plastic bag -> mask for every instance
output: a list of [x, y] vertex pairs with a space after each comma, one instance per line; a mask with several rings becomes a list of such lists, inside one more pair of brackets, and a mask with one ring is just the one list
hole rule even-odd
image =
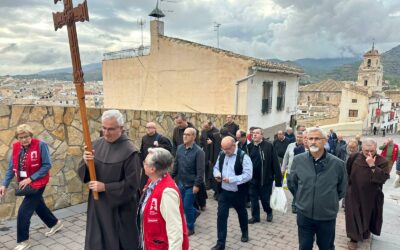
[[271, 196], [270, 203], [271, 208], [275, 210], [279, 211], [283, 213], [286, 213], [287, 209], [287, 199], [283, 188], [281, 187], [275, 187]]
[[400, 186], [400, 176], [398, 175], [397, 174], [395, 180], [394, 184], [394, 188], [399, 188]]

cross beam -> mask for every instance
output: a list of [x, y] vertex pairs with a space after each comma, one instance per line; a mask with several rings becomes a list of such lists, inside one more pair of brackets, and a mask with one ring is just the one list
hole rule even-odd
[[[78, 4], [77, 7], [73, 7], [72, 0], [63, 0], [64, 6], [64, 11], [62, 12], [53, 13], [54, 26], [56, 31], [66, 25], [68, 30], [68, 34], [71, 58], [73, 67], [73, 79], [77, 94], [80, 110], [82, 124], [84, 137], [84, 141], [86, 146], [86, 150], [92, 152], [92, 146], [86, 111], [84, 88], [84, 75], [82, 70], [79, 49], [79, 47], [75, 23], [80, 22], [89, 21], [88, 9], [86, 0], [82, 4]], [[93, 160], [87, 161], [90, 179], [92, 181], [96, 181], [96, 174]], [[93, 196], [95, 200], [98, 200], [98, 193], [93, 191]], [[60, 0], [54, 0], [56, 5]]]

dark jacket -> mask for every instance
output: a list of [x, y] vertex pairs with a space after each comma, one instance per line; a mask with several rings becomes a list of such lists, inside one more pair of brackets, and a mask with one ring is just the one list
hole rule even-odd
[[291, 142], [290, 141], [286, 136], [283, 141], [278, 139], [274, 140], [273, 145], [275, 150], [278, 157], [283, 158], [285, 153], [288, 146]]
[[236, 134], [236, 133], [239, 129], [239, 125], [238, 125], [234, 122], [233, 122], [229, 124], [227, 123], [222, 126], [226, 128], [227, 128], [229, 133], [233, 135], [234, 139]]
[[334, 155], [338, 156], [340, 151], [343, 146], [346, 147], [347, 144], [346, 141], [342, 140], [338, 141], [337, 140], [336, 147], [334, 153]]
[[[282, 174], [280, 169], [280, 165], [278, 160], [277, 155], [272, 144], [268, 141], [264, 139], [259, 145], [259, 147], [256, 147], [253, 142], [248, 145], [248, 151], [250, 156], [255, 153], [254, 150], [258, 150], [258, 154], [260, 155], [261, 159], [261, 167], [260, 171], [261, 175], [260, 182], [259, 184], [262, 186], [266, 184], [271, 183], [275, 180], [275, 186], [282, 187]], [[253, 184], [256, 177], [253, 170], [253, 177], [252, 182]], [[253, 164], [253, 169], [257, 168]]]
[[140, 151], [141, 155], [141, 160], [144, 161], [148, 153], [148, 149], [151, 148], [155, 147], [154, 144], [155, 141], [159, 142], [158, 143], [158, 147], [164, 148], [170, 152], [172, 151], [172, 145], [169, 139], [162, 135], [156, 132], [154, 135], [150, 136], [146, 134], [142, 139]]
[[336, 218], [339, 207], [339, 200], [343, 198], [345, 194], [347, 181], [347, 177], [345, 165], [343, 161], [325, 151], [324, 155], [319, 160], [315, 161], [309, 151], [295, 156], [292, 164], [291, 175], [294, 186], [297, 191], [296, 196], [296, 206], [299, 212], [308, 218], [315, 220], [332, 220]]
[[[218, 156], [219, 151], [215, 153], [215, 147], [220, 147], [219, 143], [218, 138], [214, 138], [214, 134], [216, 134], [220, 131], [217, 128], [213, 127], [209, 130], [202, 130], [200, 138], [200, 145], [205, 153], [205, 157], [206, 163], [213, 164], [214, 164]], [[207, 139], [210, 139], [212, 142], [212, 144], [207, 144]]]
[[295, 148], [294, 149], [294, 155], [296, 155], [306, 152], [304, 145], [303, 143], [302, 145], [300, 145]]
[[204, 182], [205, 159], [205, 155], [203, 151], [197, 144], [193, 144], [192, 148], [186, 149], [185, 145], [182, 144], [177, 147], [176, 156], [173, 170], [171, 174], [172, 178], [178, 177], [178, 181], [182, 183], [185, 187], [190, 187], [194, 186], [200, 187]]
[[190, 128], [194, 128], [196, 131], [196, 137], [195, 141], [198, 145], [199, 141], [199, 131], [195, 128], [193, 124], [189, 122], [187, 122], [188, 124], [189, 125], [185, 128], [183, 128], [175, 127], [173, 131], [172, 142], [173, 146], [172, 153], [174, 156], [176, 153], [177, 147], [182, 144], [183, 144], [183, 134], [186, 128]]

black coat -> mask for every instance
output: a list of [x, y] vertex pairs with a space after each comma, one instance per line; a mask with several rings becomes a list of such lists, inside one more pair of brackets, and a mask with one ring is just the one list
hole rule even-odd
[[[214, 127], [211, 128], [213, 129], [207, 130], [202, 130], [200, 140], [200, 145], [205, 153], [205, 159], [206, 163], [214, 164], [218, 156], [219, 151], [215, 153], [215, 150], [216, 146], [219, 150], [220, 147], [219, 142], [220, 144], [219, 138], [214, 138], [214, 134], [220, 133], [218, 129]], [[207, 144], [207, 139], [210, 139], [212, 142], [212, 144]]]
[[[278, 160], [277, 155], [273, 146], [271, 143], [264, 139], [260, 144], [260, 149], [258, 153], [260, 154], [262, 164], [261, 169], [261, 182], [258, 184], [264, 185], [273, 182], [275, 179], [275, 186], [282, 187], [282, 174], [280, 169], [280, 165]], [[248, 145], [249, 156], [253, 154], [252, 150], [259, 150], [255, 146], [253, 142]], [[254, 180], [254, 175], [253, 178]]]

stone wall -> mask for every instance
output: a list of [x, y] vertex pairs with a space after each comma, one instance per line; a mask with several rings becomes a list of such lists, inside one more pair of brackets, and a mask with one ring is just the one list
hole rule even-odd
[[[45, 203], [52, 209], [58, 209], [84, 202], [87, 200], [88, 191], [77, 176], [76, 170], [82, 158], [83, 141], [82, 128], [79, 109], [72, 107], [40, 106], [24, 106], [15, 105], [11, 106], [0, 106], [0, 179], [3, 180], [11, 153], [11, 145], [15, 141], [14, 136], [16, 128], [19, 124], [26, 123], [30, 125], [34, 131], [34, 136], [43, 140], [49, 145], [52, 160], [51, 177], [44, 194]], [[156, 122], [159, 133], [171, 138], [174, 125], [174, 117], [176, 113], [152, 111], [122, 110], [125, 117], [125, 127], [129, 136], [136, 146], [140, 146], [141, 139], [145, 132], [145, 126], [148, 121]], [[15, 196], [14, 190], [17, 185], [14, 179], [7, 190], [5, 195], [0, 202], [0, 220], [8, 219], [16, 216], [19, 207], [23, 198]], [[211, 119], [219, 129], [226, 119], [225, 115], [186, 113], [190, 121], [199, 129], [205, 120]], [[91, 136], [92, 140], [98, 137], [101, 126], [101, 115], [104, 110], [100, 109], [88, 109], [87, 113]], [[236, 121], [242, 128], [247, 129], [247, 116], [237, 116]]]

